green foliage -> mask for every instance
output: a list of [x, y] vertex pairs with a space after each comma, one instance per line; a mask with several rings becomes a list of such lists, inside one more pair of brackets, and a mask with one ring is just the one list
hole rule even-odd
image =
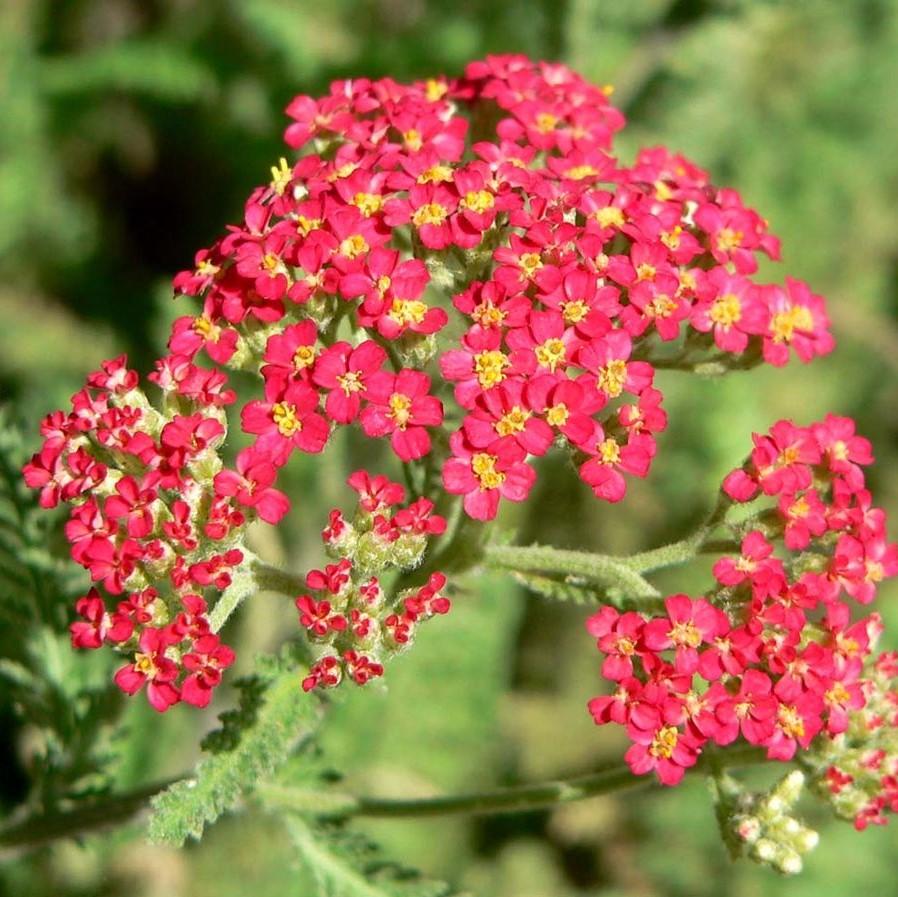
[[[291, 749], [311, 737], [317, 725], [319, 714], [318, 700], [301, 692], [296, 670], [282, 670], [270, 678], [265, 689], [263, 702], [258, 706], [259, 696], [254, 687], [243, 689], [245, 698], [237, 714], [227, 714], [223, 720], [223, 734], [206, 742], [219, 750], [200, 760], [193, 775], [187, 780], [176, 783], [152, 800], [153, 812], [149, 826], [149, 836], [154, 842], [181, 846], [189, 837], [200, 838], [206, 826], [237, 804], [240, 799], [258, 783], [273, 775], [286, 760]], [[242, 728], [238, 740], [236, 729]]]
[[23, 483], [20, 470], [26, 457], [20, 434], [0, 408], [0, 595], [0, 620], [4, 624], [0, 636], [3, 658], [0, 662], [0, 694], [15, 707], [17, 715], [33, 728], [30, 765], [33, 772], [31, 804], [44, 810], [53, 809], [63, 801], [88, 796], [109, 788], [109, 769], [113, 756], [109, 740], [110, 726], [118, 717], [121, 707], [120, 697], [109, 679], [109, 658], [74, 654], [68, 642], [67, 624], [80, 579], [70, 563], [52, 554], [54, 517], [38, 507], [35, 496]]
[[460, 893], [447, 884], [425, 878], [418, 872], [385, 860], [377, 846], [363, 836], [339, 826], [314, 824], [299, 816], [291, 814], [285, 817], [285, 822], [302, 864], [313, 874], [318, 887], [319, 897], [454, 897], [461, 897]]

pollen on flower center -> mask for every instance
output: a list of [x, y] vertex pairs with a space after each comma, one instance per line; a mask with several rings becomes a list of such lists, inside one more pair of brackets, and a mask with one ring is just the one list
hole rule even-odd
[[204, 277], [212, 277], [220, 271], [220, 267], [204, 259], [197, 264], [196, 271], [196, 275]]
[[742, 316], [741, 300], [735, 295], [731, 293], [727, 293], [716, 298], [712, 304], [709, 313], [709, 317], [714, 323], [723, 327], [730, 327], [739, 322]]
[[505, 312], [488, 301], [480, 304], [474, 308], [471, 315], [473, 320], [485, 327], [491, 327], [500, 326], [504, 321], [506, 316]]
[[600, 172], [593, 166], [588, 164], [583, 164], [581, 165], [573, 166], [565, 172], [565, 176], [572, 180], [582, 180], [588, 177], [595, 176]]
[[278, 166], [271, 166], [272, 179], [270, 185], [271, 189], [279, 196], [283, 195], [292, 178], [292, 170], [285, 158], [281, 156]]
[[662, 294], [658, 294], [646, 307], [645, 312], [648, 318], [665, 318], [670, 316], [676, 309], [677, 305], [668, 295]]
[[524, 253], [519, 258], [519, 265], [528, 277], [532, 277], [535, 272], [541, 268], [543, 263], [539, 254], [535, 253]]
[[452, 170], [448, 165], [437, 164], [423, 171], [416, 179], [419, 184], [448, 182], [452, 177]]
[[778, 725], [787, 737], [799, 739], [803, 737], [805, 733], [805, 726], [802, 718], [794, 706], [781, 704], [778, 711], [777, 721]]
[[680, 225], [676, 225], [673, 230], [668, 232], [666, 231], [661, 233], [660, 236], [661, 242], [670, 249], [675, 250], [679, 247], [681, 240], [682, 228]]
[[389, 397], [390, 416], [400, 429], [405, 429], [411, 417], [411, 411], [412, 401], [410, 397], [401, 393], [394, 393]]
[[150, 679], [154, 678], [158, 671], [155, 663], [151, 655], [143, 653], [136, 653], [134, 659], [134, 666], [137, 671]]
[[392, 281], [391, 277], [387, 275], [382, 275], [378, 277], [375, 285], [378, 292], [383, 296], [389, 289], [391, 287]]
[[578, 323], [586, 318], [590, 310], [588, 304], [582, 299], [576, 299], [563, 303], [561, 307], [563, 316], [566, 323], [573, 324]]
[[540, 366], [547, 368], [554, 373], [557, 367], [565, 361], [566, 357], [566, 348], [564, 342], [558, 338], [552, 338], [535, 348], [535, 356]]
[[505, 379], [505, 369], [510, 363], [508, 358], [501, 352], [496, 349], [479, 353], [474, 357], [474, 370], [480, 385], [483, 389], [493, 388]]
[[272, 418], [282, 436], [290, 437], [302, 429], [302, 424], [296, 415], [296, 410], [294, 405], [287, 403], [276, 403], [272, 408]]
[[293, 364], [295, 368], [300, 370], [310, 366], [314, 363], [316, 353], [313, 346], [305, 345], [299, 345], [294, 353], [293, 360]]
[[299, 234], [303, 236], [308, 236], [312, 231], [320, 229], [323, 223], [321, 219], [311, 219], [299, 214], [296, 218], [296, 228]]
[[825, 700], [831, 704], [843, 704], [850, 699], [850, 694], [841, 682], [836, 682], [825, 694]]
[[442, 205], [435, 202], [431, 202], [423, 205], [415, 211], [412, 217], [412, 221], [415, 226], [419, 228], [424, 225], [439, 225], [443, 223], [448, 216], [448, 210]]
[[267, 252], [262, 258], [262, 266], [271, 277], [275, 276], [284, 270], [281, 260], [275, 255]]
[[536, 117], [536, 127], [539, 132], [545, 134], [551, 132], [555, 127], [558, 121], [556, 116], [547, 112], [541, 112]]
[[789, 516], [799, 518], [803, 518], [809, 515], [810, 510], [810, 506], [805, 497], [801, 497], [794, 502], [789, 508]]
[[547, 409], [546, 416], [546, 421], [552, 426], [559, 427], [565, 425], [570, 415], [570, 411], [564, 403], [559, 403]]
[[609, 206], [597, 210], [592, 213], [592, 217], [596, 220], [600, 227], [604, 228], [613, 227], [620, 228], [624, 225], [625, 221], [624, 215], [621, 209], [613, 206]]
[[723, 228], [717, 235], [716, 243], [719, 250], [725, 252], [738, 248], [741, 244], [744, 236], [742, 232], [728, 228]]
[[630, 656], [635, 653], [636, 647], [635, 643], [632, 639], [622, 636], [617, 638], [615, 646], [617, 652], [625, 656]]
[[468, 191], [459, 204], [477, 214], [481, 214], [493, 208], [495, 200], [492, 193], [486, 190], [480, 190], [476, 191]]
[[598, 370], [597, 386], [611, 398], [615, 398], [621, 395], [627, 378], [627, 369], [626, 362], [620, 359], [614, 359]]
[[389, 317], [400, 325], [419, 324], [424, 320], [428, 307], [425, 303], [419, 300], [406, 300], [397, 297], [393, 299], [389, 313]]
[[620, 447], [615, 439], [609, 437], [602, 441], [597, 447], [599, 456], [603, 464], [617, 464], [620, 460]]
[[679, 734], [677, 729], [672, 726], [662, 726], [655, 734], [649, 749], [649, 753], [656, 758], [667, 759], [671, 758], [678, 742]]
[[384, 202], [382, 195], [363, 192], [357, 192], [352, 199], [352, 205], [356, 206], [365, 217], [369, 217], [380, 211]]
[[480, 485], [481, 491], [498, 488], [505, 481], [505, 473], [495, 470], [498, 457], [481, 451], [473, 455], [471, 459], [471, 468]]
[[410, 129], [402, 134], [405, 143], [408, 148], [415, 152], [419, 151], [423, 145], [423, 140], [419, 131], [415, 129]]
[[211, 342], [216, 342], [220, 339], [221, 332], [220, 328], [207, 317], [203, 315], [195, 318], [191, 328], [205, 340]]
[[674, 644], [693, 648], [698, 647], [702, 641], [702, 637], [700, 632], [693, 622], [689, 621], [682, 621], [674, 624], [667, 635]]
[[340, 254], [351, 259], [355, 258], [369, 251], [369, 245], [365, 239], [361, 234], [354, 234], [342, 240], [339, 250]]
[[362, 373], [355, 371], [350, 371], [337, 377], [338, 383], [346, 396], [366, 389], [362, 380]]
[[636, 270], [637, 280], [641, 281], [654, 279], [657, 273], [655, 266], [645, 263], [644, 263], [637, 266]]
[[532, 413], [516, 405], [512, 408], [496, 422], [495, 427], [496, 432], [501, 436], [508, 436], [523, 431]]

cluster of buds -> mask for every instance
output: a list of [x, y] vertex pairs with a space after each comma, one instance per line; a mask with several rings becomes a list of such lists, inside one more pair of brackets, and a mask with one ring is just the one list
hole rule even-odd
[[305, 581], [310, 592], [296, 598], [300, 623], [320, 654], [301, 684], [304, 690], [335, 687], [347, 677], [360, 686], [384, 674], [384, 660], [406, 649], [412, 643], [417, 626], [436, 614], [446, 614], [451, 602], [442, 592], [447, 580], [441, 573], [433, 573], [422, 587], [400, 591], [389, 601], [379, 579], [387, 572], [408, 572], [420, 564], [431, 538], [445, 532], [445, 519], [433, 513], [433, 503], [423, 497], [406, 505], [405, 488], [383, 476], [372, 477], [365, 471], [357, 471], [347, 481], [360, 497], [351, 522], [337, 509], [331, 511], [329, 525], [321, 534], [327, 551], [338, 562], [308, 573]]
[[[861, 467], [873, 461], [868, 442], [855, 434], [852, 420], [831, 416], [806, 428], [781, 420], [767, 434], [754, 436], [755, 449], [746, 465], [727, 476], [722, 489], [731, 501], [750, 503], [761, 497], [773, 500], [731, 526], [732, 532], [743, 535], [739, 557], [723, 557], [713, 566], [717, 585], [704, 597], [670, 596], [665, 601], [666, 615], [658, 618], [605, 606], [587, 622], [605, 658], [601, 672], [617, 686], [613, 695], [594, 698], [589, 707], [597, 723], [615, 722], [625, 726], [633, 743], [626, 758], [637, 775], [655, 769], [662, 783], [675, 785], [695, 762], [707, 742], [725, 746], [739, 738], [766, 749], [767, 758], [786, 762], [820, 735], [831, 740], [848, 731], [851, 714], [865, 708], [877, 687], [864, 671], [882, 626], [877, 613], [853, 621], [850, 603], [871, 604], [879, 581], [898, 572], [898, 546], [887, 542], [884, 511], [873, 507]], [[784, 557], [774, 554], [780, 541]]]
[[898, 652], [887, 652], [877, 658], [864, 682], [865, 705], [850, 715], [847, 730], [833, 739], [818, 741], [804, 759], [804, 765], [812, 775], [817, 793], [832, 806], [838, 816], [851, 820], [859, 832], [870, 825], [886, 825], [888, 813], [898, 813]]
[[803, 791], [805, 776], [798, 770], [792, 770], [764, 794], [753, 794], [743, 791], [729, 776], [718, 780], [718, 817], [724, 839], [735, 856], [746, 856], [760, 864], [768, 866], [783, 874], [790, 875], [800, 873], [803, 864], [802, 856], [815, 848], [819, 841], [818, 833], [805, 825], [790, 813]]
[[123, 357], [105, 363], [72, 399], [72, 411], [49, 414], [42, 424], [43, 447], [23, 469], [27, 484], [40, 490], [40, 503], [49, 509], [62, 501], [72, 506], [65, 532], [73, 557], [110, 598], [104, 598], [96, 587], [75, 603], [80, 620], [71, 625], [72, 645], [92, 649], [109, 643], [134, 658], [114, 678], [123, 690], [132, 695], [146, 683], [149, 702], [160, 712], [180, 700], [205, 707], [224, 669], [234, 661], [233, 652], [211, 632], [206, 603], [207, 592], [221, 592], [231, 585], [234, 571], [245, 558], [240, 546], [246, 524], [258, 514], [279, 512], [287, 499], [261, 478], [252, 500], [244, 501], [228, 485], [242, 476], [224, 469], [218, 451], [228, 428], [223, 406], [235, 399], [220, 374], [185, 364], [173, 380], [162, 366], [151, 378], [163, 389], [162, 411], [153, 408]]

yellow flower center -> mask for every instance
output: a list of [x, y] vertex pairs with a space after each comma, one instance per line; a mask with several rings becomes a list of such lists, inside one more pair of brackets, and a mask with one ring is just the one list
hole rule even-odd
[[438, 203], [432, 202], [423, 205], [415, 211], [412, 217], [412, 221], [415, 226], [419, 228], [424, 225], [440, 225], [445, 221], [448, 215], [448, 211], [445, 207]]
[[866, 560], [866, 573], [865, 577], [866, 581], [873, 583], [877, 583], [883, 580], [885, 573], [883, 565], [879, 562], [871, 560]]
[[545, 134], [551, 132], [555, 127], [558, 121], [557, 117], [551, 113], [543, 112], [536, 115], [536, 127], [539, 132]]
[[552, 338], [535, 348], [535, 356], [540, 366], [547, 368], [554, 373], [557, 367], [565, 361], [566, 355], [566, 348], [562, 340], [558, 338]]
[[830, 448], [830, 452], [833, 459], [841, 461], [847, 461], [850, 455], [848, 447], [844, 441], [839, 440], [834, 442]]
[[293, 363], [295, 368], [300, 370], [310, 366], [315, 362], [316, 352], [314, 346], [303, 345], [299, 345], [295, 351], [293, 358]]
[[670, 250], [675, 250], [679, 247], [681, 240], [682, 227], [678, 225], [671, 231], [665, 231], [660, 234], [660, 238], [663, 244]]
[[842, 704], [850, 700], [850, 694], [841, 682], [836, 682], [831, 689], [825, 693], [825, 699], [828, 704]]
[[396, 297], [392, 301], [389, 313], [389, 317], [397, 323], [403, 325], [419, 324], [424, 320], [428, 307], [425, 303], [419, 300], [407, 300]]
[[430, 102], [438, 102], [448, 91], [448, 85], [441, 81], [434, 79], [427, 79], [425, 86], [425, 97]]
[[678, 742], [678, 730], [672, 726], [662, 726], [655, 735], [649, 748], [649, 752], [654, 758], [670, 759], [672, 756]]
[[580, 180], [599, 174], [598, 170], [591, 165], [587, 164], [581, 164], [583, 165], [573, 166], [565, 172], [565, 176], [569, 179], [576, 180]]
[[654, 266], [646, 263], [644, 263], [637, 266], [636, 270], [637, 280], [641, 281], [646, 280], [651, 280], [655, 278], [657, 271]]
[[158, 671], [151, 655], [140, 653], [136, 653], [134, 659], [134, 666], [136, 671], [151, 679], [154, 678]]
[[546, 414], [546, 420], [551, 426], [558, 427], [563, 426], [569, 418], [570, 412], [565, 404], [559, 403], [548, 408]]
[[505, 481], [505, 474], [496, 470], [497, 457], [483, 452], [473, 454], [471, 461], [472, 471], [479, 482], [481, 491], [498, 488]]
[[460, 203], [461, 206], [477, 214], [482, 214], [493, 208], [494, 204], [494, 195], [487, 190], [480, 190], [476, 191], [468, 191]]
[[479, 353], [474, 357], [474, 370], [480, 385], [483, 389], [490, 389], [502, 382], [505, 378], [505, 369], [510, 363], [508, 358], [501, 352], [496, 349]]
[[346, 238], [341, 242], [339, 251], [341, 255], [351, 259], [355, 258], [369, 251], [369, 245], [364, 237], [360, 234], [355, 234]]
[[614, 399], [622, 394], [627, 376], [626, 361], [619, 359], [614, 359], [598, 370], [597, 382], [598, 388]]
[[411, 129], [403, 133], [404, 141], [407, 147], [414, 152], [419, 151], [423, 145], [423, 140], [419, 132], [415, 129]]
[[418, 184], [435, 183], [441, 183], [446, 182], [452, 179], [452, 167], [441, 164], [437, 164], [425, 170], [419, 175], [416, 180]]
[[619, 228], [623, 226], [625, 222], [625, 218], [621, 209], [613, 206], [607, 206], [592, 213], [593, 217], [602, 228], [614, 227]]
[[543, 263], [539, 254], [535, 253], [525, 253], [520, 256], [519, 265], [528, 277], [532, 277], [536, 271], [540, 269]]
[[723, 252], [727, 252], [739, 247], [743, 239], [743, 233], [729, 228], [723, 228], [719, 233], [716, 240], [718, 249]]
[[206, 260], [202, 260], [197, 266], [196, 271], [196, 275], [204, 277], [211, 277], [215, 275], [220, 271], [220, 267]]
[[562, 303], [561, 307], [563, 316], [566, 323], [573, 324], [578, 323], [585, 319], [589, 313], [589, 305], [581, 298]]
[[716, 298], [712, 304], [709, 313], [710, 319], [716, 324], [725, 327], [730, 327], [741, 320], [742, 314], [741, 301], [737, 296], [731, 293], [727, 293]]
[[296, 228], [299, 234], [305, 237], [309, 235], [312, 231], [320, 229], [322, 225], [322, 219], [312, 219], [308, 218], [303, 215], [298, 215], [296, 218]]
[[376, 290], [383, 296], [388, 291], [392, 284], [391, 278], [387, 275], [381, 275], [376, 282]]
[[675, 645], [687, 646], [693, 648], [698, 647], [702, 641], [702, 635], [692, 621], [676, 622], [668, 633], [668, 636]]
[[365, 387], [363, 382], [361, 373], [354, 371], [350, 371], [337, 377], [338, 382], [345, 395], [348, 396], [353, 393], [364, 391]]
[[389, 414], [399, 429], [404, 430], [410, 419], [412, 402], [411, 398], [404, 394], [398, 393], [393, 393], [390, 397], [389, 402], [390, 410]]
[[667, 295], [663, 294], [659, 294], [646, 306], [645, 313], [648, 318], [667, 318], [674, 312], [677, 306], [675, 302]]
[[384, 201], [382, 195], [363, 192], [357, 192], [352, 199], [352, 204], [358, 208], [364, 217], [369, 217], [380, 211], [383, 206]]
[[598, 446], [598, 454], [604, 464], [617, 464], [620, 460], [620, 447], [616, 440], [609, 437], [604, 440]]
[[475, 307], [472, 312], [472, 317], [474, 321], [485, 327], [501, 326], [506, 316], [505, 312], [495, 306], [491, 302], [487, 301]]
[[781, 704], [778, 711], [777, 723], [786, 736], [792, 738], [800, 738], [804, 736], [805, 732], [805, 725], [800, 715], [795, 707]]
[[262, 265], [270, 277], [273, 277], [285, 270], [279, 257], [271, 253], [266, 253], [262, 259]]
[[496, 432], [503, 437], [507, 436], [520, 432], [524, 430], [527, 422], [531, 416], [530, 412], [516, 405], [498, 420], [495, 425]]
[[292, 170], [285, 158], [281, 156], [278, 166], [271, 166], [272, 179], [270, 185], [271, 189], [278, 195], [282, 197], [292, 178]]
[[217, 342], [220, 337], [220, 328], [205, 316], [199, 316], [194, 319], [192, 329], [204, 339], [213, 342]]
[[272, 417], [281, 435], [286, 437], [290, 437], [302, 429], [302, 424], [296, 415], [296, 410], [294, 405], [287, 403], [276, 403], [272, 409]]
[[792, 504], [789, 509], [789, 515], [798, 518], [804, 518], [810, 513], [810, 506], [806, 498], [802, 496], [793, 503]]

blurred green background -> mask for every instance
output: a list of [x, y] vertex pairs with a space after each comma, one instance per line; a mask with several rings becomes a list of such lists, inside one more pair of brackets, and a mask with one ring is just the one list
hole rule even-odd
[[[496, 51], [565, 61], [599, 84], [611, 83], [630, 123], [617, 144], [625, 160], [640, 146], [662, 143], [691, 156], [721, 184], [738, 187], [783, 239], [784, 263], [763, 273], [803, 277], [828, 298], [839, 345], [835, 355], [811, 364], [708, 380], [662, 375], [671, 422], [650, 481], [635, 485], [621, 507], [598, 505], [560, 463], [545, 463], [536, 502], [509, 519], [522, 539], [626, 553], [676, 538], [705, 514], [720, 476], [745, 455], [751, 432], [786, 414], [805, 424], [830, 410], [854, 416], [875, 447], [879, 463], [870, 476], [877, 501], [898, 513], [898, 5], [894, 0], [819, 0], [793, 3], [732, 0], [542, 0], [55, 0], [2, 0], [0, 21], [0, 392], [36, 448], [36, 421], [64, 403], [99, 360], [125, 350], [144, 372], [160, 351], [173, 316], [169, 278], [240, 215], [243, 199], [281, 153], [282, 108], [294, 93], [320, 94], [334, 77], [390, 75], [398, 79], [461, 71], [466, 61]], [[389, 690], [365, 689], [338, 703], [323, 740], [331, 758], [357, 788], [397, 795], [460, 790], [584, 771], [618, 757], [623, 745], [613, 732], [595, 729], [583, 707], [597, 687], [597, 656], [582, 626], [585, 609], [545, 604], [501, 580], [487, 579], [458, 597], [452, 615], [426, 628], [415, 651], [388, 672]], [[366, 824], [394, 856], [487, 897], [675, 897], [898, 894], [894, 865], [898, 827], [858, 834], [809, 808], [823, 840], [800, 879], [786, 881], [746, 863], [731, 864], [719, 842], [704, 784], [697, 778], [671, 793], [635, 792], [517, 817]], [[274, 897], [315, 893], [276, 826], [261, 816], [245, 815], [221, 821], [200, 845], [178, 852], [147, 846], [138, 827], [3, 864], [0, 889], [14, 896]], [[215, 715], [178, 707], [160, 720], [135, 701], [126, 710], [127, 731], [112, 744], [117, 782], [123, 787], [187, 769]], [[299, 569], [320, 561], [314, 535], [324, 521], [304, 512], [340, 502], [349, 449], [341, 443], [321, 468], [293, 470], [290, 489], [301, 496], [282, 540], [262, 547]], [[270, 604], [243, 611], [233, 631], [245, 671], [254, 650], [273, 647], [294, 626], [292, 611]], [[4, 706], [4, 807], [13, 804], [25, 788], [27, 737]], [[667, 574], [663, 586], [697, 593], [708, 579], [707, 568]], [[892, 583], [881, 590], [881, 608], [898, 647], [898, 591]], [[66, 662], [83, 677], [90, 663], [81, 657]]]

